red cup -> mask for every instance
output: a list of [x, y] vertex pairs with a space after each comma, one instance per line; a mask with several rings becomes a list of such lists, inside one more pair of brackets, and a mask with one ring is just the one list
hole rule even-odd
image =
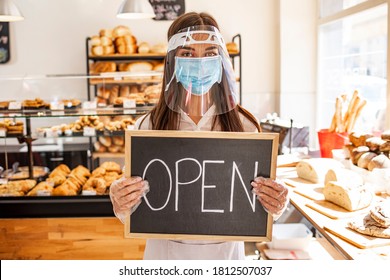
[[321, 157], [326, 158], [331, 158], [333, 157], [332, 152], [333, 149], [340, 149], [344, 147], [345, 145], [349, 143], [348, 133], [346, 132], [341, 133], [331, 132], [330, 133], [328, 129], [322, 129], [318, 131], [318, 137], [320, 149]]

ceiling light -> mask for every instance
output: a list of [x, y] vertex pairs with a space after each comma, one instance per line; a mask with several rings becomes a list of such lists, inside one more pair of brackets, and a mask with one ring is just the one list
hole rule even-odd
[[149, 2], [148, 0], [124, 0], [120, 7], [119, 8], [117, 15], [118, 18], [129, 19], [139, 19], [152, 18], [156, 16], [154, 12], [154, 10], [152, 6]]
[[0, 0], [0, 22], [7, 22], [24, 20], [24, 18], [20, 11], [17, 7], [12, 1], [13, 0]]

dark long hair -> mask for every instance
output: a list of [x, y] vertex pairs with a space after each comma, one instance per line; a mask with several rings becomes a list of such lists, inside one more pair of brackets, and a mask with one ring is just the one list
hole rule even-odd
[[[162, 91], [158, 103], [150, 112], [150, 117], [152, 125], [152, 129], [159, 130], [178, 130], [180, 124], [179, 122], [180, 118], [179, 114], [168, 107], [165, 101], [164, 93], [167, 81], [166, 75], [163, 76]], [[212, 130], [214, 130], [218, 124], [222, 131], [228, 131], [243, 132], [244, 128], [240, 118], [240, 113], [251, 122], [252, 122], [260, 133], [261, 129], [255, 117], [241, 106], [237, 105], [235, 108], [225, 113], [221, 114], [215, 116], [212, 125]], [[173, 22], [168, 31], [168, 41], [174, 34], [178, 33], [178, 31], [188, 27], [199, 25], [208, 25], [213, 26], [219, 29], [217, 22], [212, 16], [206, 13], [199, 13], [192, 12], [181, 15]], [[173, 63], [165, 60], [165, 66], [167, 62], [169, 63]], [[165, 67], [165, 72], [169, 67]], [[218, 87], [223, 85], [214, 85]], [[222, 78], [226, 80], [226, 77]], [[215, 102], [219, 102], [217, 99]]]

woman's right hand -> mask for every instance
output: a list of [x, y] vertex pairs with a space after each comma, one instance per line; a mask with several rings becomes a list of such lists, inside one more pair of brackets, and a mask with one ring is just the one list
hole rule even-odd
[[149, 190], [149, 186], [148, 182], [140, 177], [131, 177], [129, 178], [123, 177], [111, 183], [110, 190], [110, 196], [113, 207], [114, 213], [120, 218], [119, 216], [125, 215], [128, 213], [133, 213], [141, 202], [142, 196], [146, 194]]

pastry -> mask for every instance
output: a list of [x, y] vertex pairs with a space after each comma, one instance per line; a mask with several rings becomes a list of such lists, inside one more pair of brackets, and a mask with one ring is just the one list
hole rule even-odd
[[103, 178], [90, 178], [84, 185], [82, 188], [82, 190], [91, 190], [97, 192], [95, 193], [101, 195], [105, 193], [107, 189], [106, 182]]
[[373, 219], [382, 227], [386, 227], [384, 228], [390, 227], [390, 202], [388, 201], [383, 201], [379, 203], [374, 207], [370, 210], [370, 214]]
[[349, 211], [354, 211], [365, 208], [369, 206], [373, 198], [373, 194], [363, 185], [355, 186], [357, 185], [352, 185], [352, 186], [347, 183], [336, 182], [334, 181], [330, 181], [324, 186], [323, 192], [325, 199]]
[[53, 186], [46, 182], [41, 182], [38, 184], [31, 190], [27, 193], [27, 196], [36, 196], [40, 194], [51, 195], [53, 191]]
[[113, 140], [113, 144], [119, 146], [123, 146], [124, 144], [124, 137], [120, 136], [115, 136], [111, 139]]
[[131, 33], [130, 29], [126, 26], [122, 25], [120, 25], [114, 28], [112, 33], [112, 37], [116, 38], [117, 37], [121, 37], [127, 35], [131, 35]]
[[112, 38], [113, 36], [113, 30], [111, 29], [101, 29], [99, 33], [99, 34], [101, 37], [106, 36], [104, 37]]
[[92, 36], [90, 40], [91, 44], [91, 46], [97, 46], [101, 45], [101, 43], [100, 36], [99, 36], [95, 35], [97, 36]]
[[103, 168], [108, 172], [114, 172], [112, 171], [120, 173], [121, 171], [120, 165], [115, 162], [109, 161], [103, 163], [99, 166]]
[[160, 43], [153, 45], [151, 48], [150, 52], [153, 53], [165, 54], [167, 51], [167, 44], [163, 43]]
[[368, 214], [363, 218], [358, 218], [353, 221], [349, 222], [347, 224], [349, 228], [355, 231], [365, 235], [383, 238], [390, 238], [390, 228], [386, 228], [380, 227], [380, 225], [372, 218], [370, 214]]
[[338, 167], [342, 168], [344, 166], [340, 162], [334, 159], [326, 158], [312, 158], [310, 159], [306, 159], [299, 161], [296, 167], [297, 175], [301, 178], [309, 181], [315, 183], [324, 183], [325, 176], [329, 169], [332, 168]]
[[104, 54], [103, 50], [103, 46], [99, 45], [97, 46], [93, 46], [91, 49], [92, 55], [100, 56]]

